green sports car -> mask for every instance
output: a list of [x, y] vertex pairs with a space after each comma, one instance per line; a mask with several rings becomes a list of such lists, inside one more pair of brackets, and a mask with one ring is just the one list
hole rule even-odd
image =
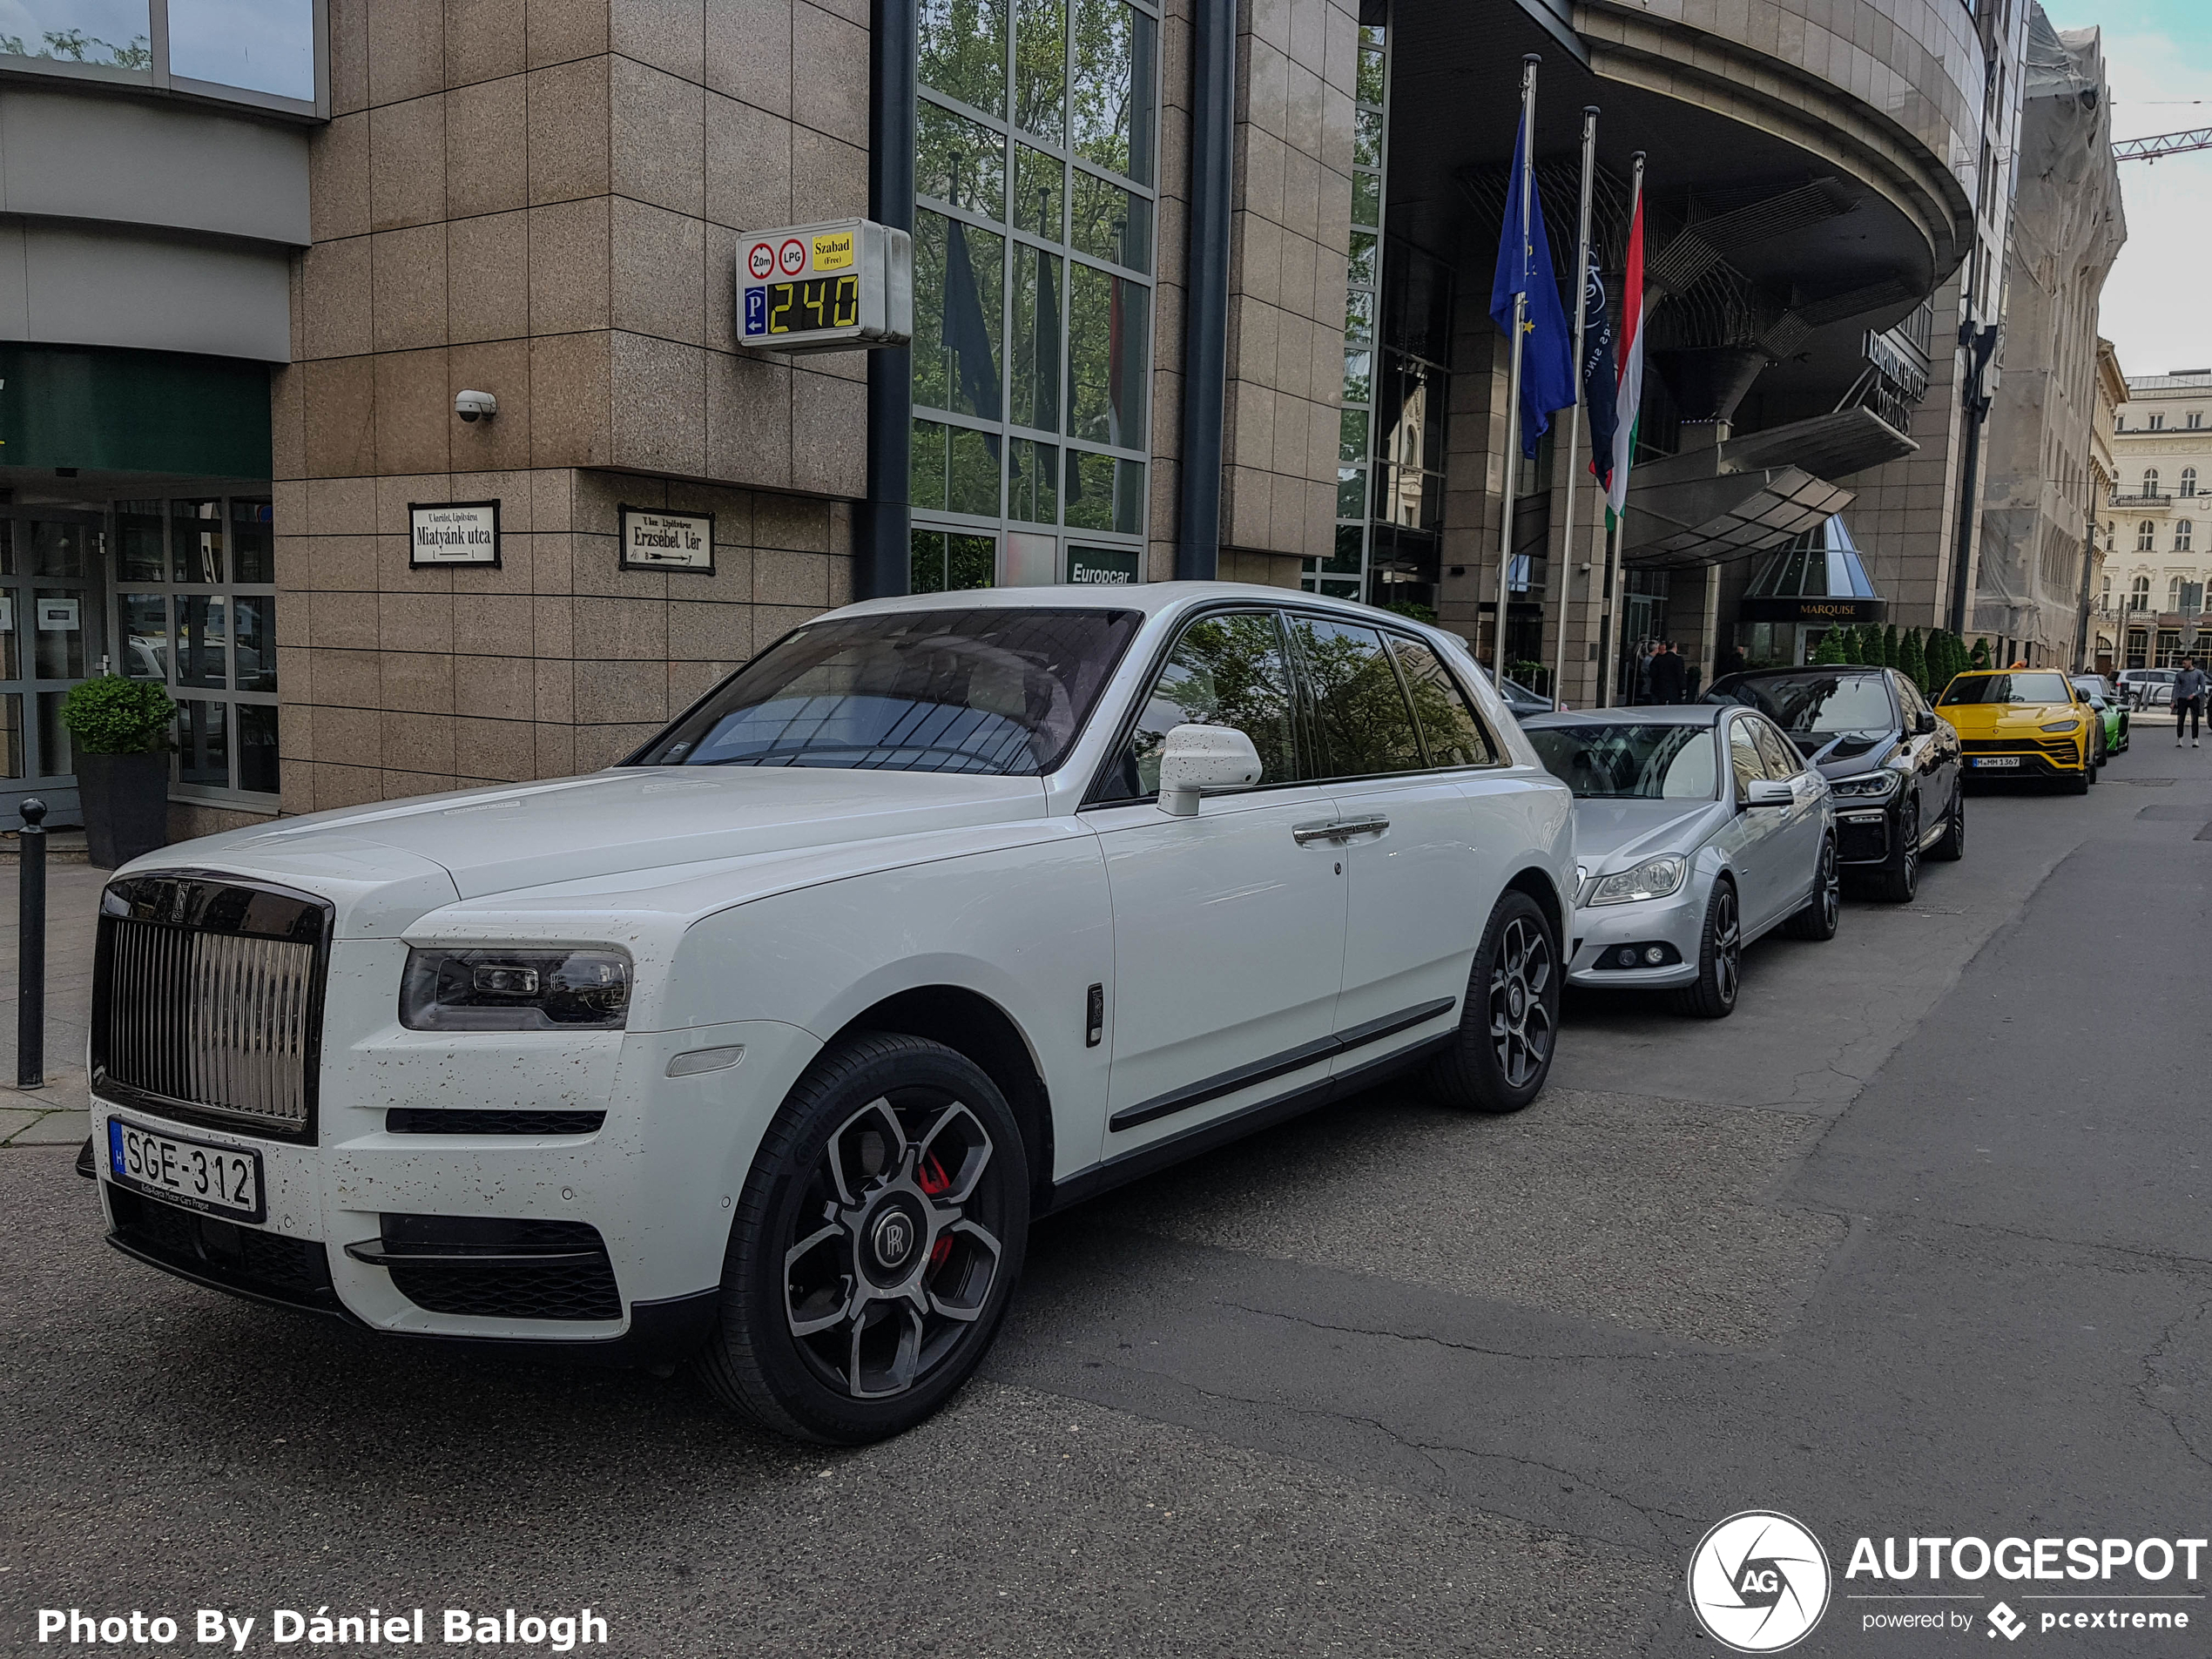
[[2092, 684], [2077, 678], [2074, 683], [2078, 691], [2096, 713], [2102, 725], [2102, 742], [2099, 746], [2098, 763], [2104, 764], [2113, 754], [2127, 751], [2130, 742], [2128, 711], [2117, 701], [2104, 694]]

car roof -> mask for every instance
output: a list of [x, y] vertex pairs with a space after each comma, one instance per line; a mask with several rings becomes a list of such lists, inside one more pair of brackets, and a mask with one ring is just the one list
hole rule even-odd
[[1729, 680], [1752, 679], [1804, 675], [1809, 672], [1843, 675], [1853, 673], [1871, 675], [1882, 675], [1892, 671], [1883, 665], [1842, 664], [1808, 664], [1794, 667], [1784, 666], [1743, 670], [1723, 677]]
[[1337, 613], [1372, 625], [1381, 620], [1418, 630], [1421, 625], [1406, 617], [1366, 604], [1294, 589], [1235, 582], [1170, 581], [1101, 585], [1071, 584], [990, 588], [892, 597], [863, 601], [840, 609], [835, 615], [874, 614], [887, 611], [1008, 608], [1134, 610], [1149, 616], [1208, 601], [1285, 604]]
[[1624, 725], [1713, 725], [1730, 710], [1750, 713], [1737, 704], [1711, 705], [1630, 705], [1611, 709], [1541, 712], [1521, 720], [1522, 730]]

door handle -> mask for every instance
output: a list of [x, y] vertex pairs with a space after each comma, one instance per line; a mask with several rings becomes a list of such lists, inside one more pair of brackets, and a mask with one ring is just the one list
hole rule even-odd
[[1294, 826], [1292, 831], [1294, 840], [1301, 845], [1325, 840], [1339, 840], [1364, 833], [1379, 833], [1388, 829], [1388, 818], [1379, 815], [1369, 815], [1365, 817], [1329, 821], [1318, 821]]

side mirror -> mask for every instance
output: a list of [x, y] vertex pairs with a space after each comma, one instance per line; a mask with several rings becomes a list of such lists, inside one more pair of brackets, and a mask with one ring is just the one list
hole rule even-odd
[[1937, 729], [1938, 724], [1937, 718], [1932, 711], [1923, 711], [1916, 716], [1915, 732], [1919, 735], [1932, 734]]
[[1750, 808], [1771, 807], [1785, 807], [1794, 805], [1797, 798], [1793, 786], [1785, 780], [1759, 779], [1749, 783], [1746, 805]]
[[1201, 794], [1250, 788], [1260, 781], [1264, 767], [1250, 737], [1235, 728], [1185, 723], [1171, 729], [1167, 734], [1160, 763], [1159, 809], [1177, 817], [1196, 815]]

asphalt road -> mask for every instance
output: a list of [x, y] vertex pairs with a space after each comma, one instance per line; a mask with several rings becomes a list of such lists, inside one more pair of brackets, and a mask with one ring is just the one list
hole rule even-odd
[[[620, 1654], [1706, 1655], [1680, 1588], [1691, 1548], [1723, 1515], [1772, 1507], [1807, 1522], [1841, 1566], [1856, 1535], [2202, 1535], [2212, 1451], [2212, 1261], [2203, 1006], [2212, 760], [2146, 736], [2089, 796], [1977, 795], [1963, 864], [1932, 867], [1912, 907], [1851, 903], [1832, 944], [1769, 941], [1750, 953], [1740, 1013], [1705, 1025], [1631, 998], [1575, 997], [1549, 1092], [1518, 1118], [1477, 1121], [1386, 1089], [1046, 1224], [1001, 1346], [954, 1407], [899, 1442], [850, 1453], [793, 1448], [733, 1427], [690, 1381], [455, 1359], [244, 1305], [165, 1279], [102, 1247], [93, 1197], [57, 1147], [0, 1151], [0, 1651], [37, 1653], [36, 1608], [179, 1615], [206, 1606], [259, 1619], [245, 1651], [267, 1655], [270, 1609], [430, 1608], [557, 1613], [590, 1604]], [[1798, 1652], [1903, 1652], [1946, 1637], [1866, 1634], [1841, 1581], [1836, 1607]], [[2202, 1652], [2202, 1628], [2184, 1637], [2082, 1637], [2080, 1652]]]

